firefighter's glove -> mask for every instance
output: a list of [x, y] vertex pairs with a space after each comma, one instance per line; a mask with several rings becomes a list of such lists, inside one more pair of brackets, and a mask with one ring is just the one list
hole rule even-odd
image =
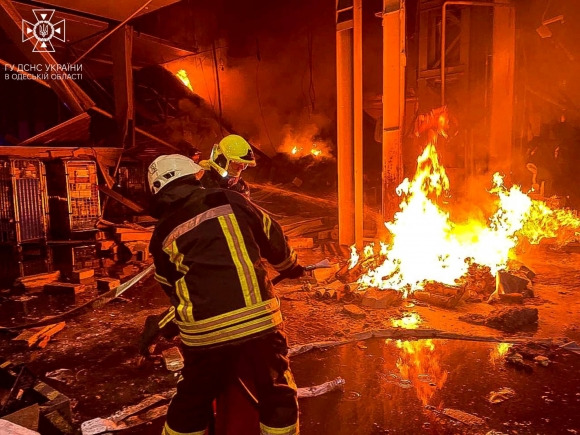
[[305, 271], [304, 267], [297, 263], [287, 270], [283, 272], [282, 273], [283, 277], [289, 279], [294, 279], [302, 277], [304, 275]]
[[166, 317], [167, 312], [157, 315], [148, 316], [138, 342], [139, 352], [142, 356], [148, 357], [150, 354], [150, 348], [162, 335], [165, 339], [170, 340], [178, 334], [179, 330], [176, 324], [171, 321], [166, 324], [161, 328], [159, 324], [162, 318]]
[[144, 327], [139, 338], [138, 346], [139, 348], [139, 353], [143, 356], [149, 356], [150, 354], [149, 347], [156, 341], [160, 335], [159, 320], [157, 315], [153, 315], [147, 317]]

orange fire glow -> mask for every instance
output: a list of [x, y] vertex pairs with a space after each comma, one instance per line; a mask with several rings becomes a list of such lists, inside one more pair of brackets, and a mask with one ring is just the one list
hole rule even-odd
[[490, 362], [495, 365], [503, 361], [505, 356], [509, 350], [512, 346], [512, 344], [508, 343], [498, 343], [497, 346], [492, 349], [490, 353]]
[[[444, 168], [440, 163], [436, 147], [437, 137], [446, 135], [442, 127], [447, 124], [446, 118], [440, 115], [429, 137], [429, 142], [417, 160], [417, 170], [412, 180], [406, 179], [397, 187], [396, 192], [401, 198], [398, 211], [391, 222], [384, 223], [391, 235], [391, 243], [381, 245], [380, 264], [367, 270], [358, 280], [361, 288], [369, 287], [400, 290], [405, 296], [421, 288], [429, 281], [452, 285], [467, 272], [469, 266], [474, 263], [491, 268], [492, 274], [507, 267], [508, 259], [514, 256], [513, 249], [521, 238], [526, 238], [532, 243], [537, 243], [543, 238], [556, 236], [562, 227], [567, 227], [573, 235], [580, 226], [580, 220], [571, 211], [550, 209], [544, 202], [533, 200], [516, 185], [509, 189], [503, 185], [503, 177], [497, 172], [493, 177], [493, 186], [489, 192], [496, 207], [495, 212], [485, 221], [473, 219], [466, 222], [452, 222], [449, 213], [440, 207], [442, 194], [449, 195], [449, 181]], [[359, 260], [359, 254], [351, 247], [350, 269], [355, 267]], [[365, 259], [374, 248], [367, 246], [363, 249]]]
[[331, 151], [332, 147], [330, 143], [318, 138], [319, 128], [313, 124], [305, 124], [298, 131], [289, 127], [285, 129], [283, 141], [278, 150], [279, 151], [285, 153], [294, 158], [300, 158], [310, 156], [318, 160], [327, 159], [331, 159], [332, 155]]
[[403, 351], [396, 364], [402, 379], [410, 381], [415, 388], [417, 396], [423, 405], [427, 405], [437, 390], [442, 388], [446, 381], [448, 374], [440, 365], [440, 357], [435, 351], [435, 345], [433, 341], [429, 339], [428, 340], [412, 341], [405, 341], [397, 340], [396, 346]]
[[183, 83], [186, 87], [188, 87], [192, 92], [193, 90], [192, 86], [191, 84], [186, 70], [185, 69], [181, 69], [175, 74]]
[[303, 157], [309, 154], [315, 157], [325, 157], [328, 155], [321, 149], [320, 149], [316, 143], [313, 143], [311, 147], [305, 146], [307, 147], [295, 145], [291, 148], [290, 153], [294, 156], [299, 157]]
[[422, 322], [421, 317], [416, 313], [404, 313], [400, 319], [391, 319], [391, 323], [393, 327], [399, 327], [405, 329], [417, 329]]

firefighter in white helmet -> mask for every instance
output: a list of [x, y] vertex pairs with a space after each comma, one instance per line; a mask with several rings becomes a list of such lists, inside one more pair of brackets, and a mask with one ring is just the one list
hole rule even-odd
[[[256, 166], [254, 154], [250, 145], [242, 136], [231, 134], [222, 139], [219, 143], [214, 145], [209, 160], [200, 160], [201, 152], [187, 141], [181, 141], [178, 145], [186, 155], [191, 155], [192, 160], [201, 166], [205, 172], [197, 174], [204, 188], [222, 188], [241, 193], [250, 199], [250, 188], [241, 176], [242, 171], [249, 167]], [[145, 358], [150, 355], [149, 349], [160, 336], [170, 339], [178, 333], [174, 323], [174, 312], [169, 309], [164, 312], [147, 318], [146, 323], [139, 341], [139, 351]]]
[[181, 339], [185, 365], [174, 397], [169, 407], [163, 435], [204, 435], [212, 414], [212, 401], [227, 385], [235, 380], [237, 364], [243, 363], [253, 368], [253, 382], [259, 405], [260, 426], [261, 434], [299, 434], [296, 388], [289, 366], [286, 338], [282, 331], [282, 318], [279, 301], [275, 298], [261, 255], [281, 274], [289, 278], [302, 276], [304, 269], [298, 264], [296, 254], [288, 245], [280, 225], [267, 214], [255, 206], [243, 196], [225, 189], [203, 188], [198, 179], [202, 169], [186, 156], [172, 155], [158, 157], [149, 168], [148, 178], [153, 197], [152, 213], [158, 220], [150, 242], [150, 251], [153, 256], [156, 269], [155, 277], [169, 297], [173, 307]]
[[248, 167], [256, 167], [256, 162], [252, 148], [244, 138], [238, 135], [230, 134], [222, 139], [218, 144], [214, 145], [209, 160], [200, 161], [200, 165], [207, 171], [202, 179], [202, 184], [206, 187], [218, 187], [227, 189], [241, 193], [249, 198], [250, 190], [246, 182], [242, 178], [240, 173]]

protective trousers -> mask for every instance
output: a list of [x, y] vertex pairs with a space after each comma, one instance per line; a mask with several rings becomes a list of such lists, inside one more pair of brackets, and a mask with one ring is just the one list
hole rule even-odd
[[185, 364], [182, 373], [182, 380], [178, 381], [177, 392], [169, 406], [166, 423], [162, 435], [204, 435], [212, 416], [212, 402], [225, 388], [230, 382], [237, 382], [237, 368], [241, 363], [246, 367], [251, 367], [251, 382], [254, 387], [254, 393], [258, 402], [261, 435], [299, 435], [297, 394], [296, 387], [289, 366], [286, 337], [279, 330], [239, 343], [206, 349], [183, 346]]

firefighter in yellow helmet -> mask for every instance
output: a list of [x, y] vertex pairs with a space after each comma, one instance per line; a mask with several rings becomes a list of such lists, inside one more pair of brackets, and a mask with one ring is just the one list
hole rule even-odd
[[249, 198], [250, 190], [246, 182], [242, 178], [240, 173], [248, 167], [255, 167], [256, 165], [254, 154], [250, 145], [244, 138], [238, 135], [232, 134], [225, 137], [217, 144], [213, 148], [209, 160], [201, 161], [200, 164], [206, 171], [202, 179], [203, 186], [207, 188], [213, 188], [218, 187], [238, 192], [243, 194]]
[[235, 379], [239, 363], [252, 368], [252, 381], [259, 404], [260, 433], [264, 435], [299, 434], [297, 393], [287, 356], [287, 341], [282, 329], [282, 318], [279, 301], [275, 296], [261, 257], [268, 261], [283, 276], [294, 279], [302, 276], [304, 269], [298, 263], [296, 253], [288, 244], [280, 225], [266, 213], [255, 206], [243, 196], [226, 189], [202, 187], [198, 178], [202, 168], [183, 155], [159, 156], [149, 167], [148, 178], [153, 197], [151, 212], [158, 220], [150, 242], [156, 270], [155, 277], [171, 300], [182, 343], [184, 366], [176, 393], [169, 406], [163, 435], [204, 435], [212, 415], [212, 400]]

